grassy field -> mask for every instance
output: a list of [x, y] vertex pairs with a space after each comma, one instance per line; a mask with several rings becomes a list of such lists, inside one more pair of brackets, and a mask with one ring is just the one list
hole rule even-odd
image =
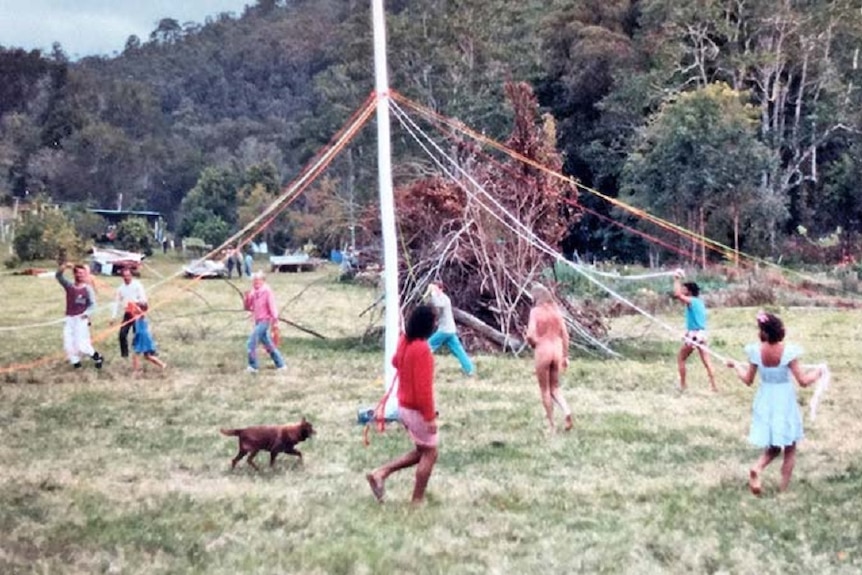
[[[153, 333], [170, 368], [134, 379], [120, 357], [105, 309], [95, 316], [93, 329], [106, 356], [105, 370], [73, 370], [62, 360], [60, 324], [5, 330], [60, 319], [63, 292], [53, 279], [1, 275], [0, 424], [0, 573], [737, 573], [858, 573], [862, 567], [862, 392], [859, 387], [862, 311], [779, 309], [789, 326], [789, 339], [805, 347], [807, 361], [829, 361], [834, 381], [814, 422], [808, 422], [791, 491], [778, 494], [778, 466], [767, 470], [764, 497], [754, 498], [746, 489], [747, 470], [759, 452], [745, 442], [753, 392], [719, 368], [719, 395], [708, 393], [703, 367], [690, 363], [690, 392], [674, 392], [676, 337], [640, 317], [621, 317], [613, 326], [614, 345], [626, 359], [573, 358], [564, 389], [575, 413], [575, 431], [548, 436], [529, 357], [477, 356], [478, 379], [465, 379], [451, 355], [437, 356], [437, 393], [441, 420], [441, 448], [426, 507], [411, 509], [412, 472], [397, 474], [388, 481], [386, 504], [374, 502], [363, 473], [410, 447], [406, 434], [394, 426], [364, 447], [356, 410], [374, 404], [382, 394], [382, 353], [375, 342], [361, 341], [370, 319], [359, 314], [376, 299], [373, 290], [334, 282], [335, 269], [270, 277], [285, 316], [328, 337], [322, 341], [285, 326], [281, 348], [288, 361], [288, 372], [245, 373], [244, 343], [249, 326], [236, 291], [223, 281], [163, 281], [178, 263], [164, 261], [145, 271], [144, 282], [151, 292]], [[304, 416], [314, 423], [318, 435], [302, 445], [304, 465], [283, 456], [273, 470], [229, 469], [237, 440], [219, 435], [218, 428], [295, 422]], [[712, 339], [718, 352], [742, 359], [742, 345], [755, 339], [754, 309], [716, 309], [711, 312]], [[107, 302], [118, 279], [106, 281], [99, 297]], [[678, 326], [682, 311], [661, 319]], [[812, 392], [803, 389], [799, 398], [806, 408]]]

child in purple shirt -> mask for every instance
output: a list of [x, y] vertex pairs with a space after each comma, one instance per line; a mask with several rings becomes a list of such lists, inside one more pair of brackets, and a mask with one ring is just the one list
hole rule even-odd
[[92, 286], [87, 283], [87, 269], [81, 264], [73, 265], [74, 283], [70, 282], [63, 274], [68, 264], [62, 264], [54, 275], [65, 291], [65, 318], [63, 334], [64, 350], [69, 361], [75, 368], [81, 368], [81, 356], [86, 355], [92, 358], [97, 369], [101, 369], [103, 362], [102, 355], [95, 351], [92, 345], [89, 327], [89, 319], [95, 307], [95, 294]]

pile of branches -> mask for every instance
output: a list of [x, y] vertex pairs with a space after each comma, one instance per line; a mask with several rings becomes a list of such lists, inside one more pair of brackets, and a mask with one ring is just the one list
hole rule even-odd
[[[451, 174], [428, 168], [433, 175], [422, 177], [396, 189], [395, 197], [400, 237], [400, 283], [406, 304], [418, 302], [430, 281], [439, 279], [444, 283], [468, 347], [521, 351], [531, 304], [530, 286], [539, 280], [555, 292], [557, 287], [553, 273], [555, 256], [536, 247], [535, 238], [556, 252], [568, 228], [579, 219], [576, 185], [551, 175], [562, 171], [562, 158], [556, 147], [556, 127], [550, 114], [540, 118], [537, 100], [527, 83], [507, 84], [505, 93], [514, 113], [514, 127], [505, 145], [532, 162], [522, 162], [503, 155], [490, 156], [472, 141], [451, 138], [447, 143]], [[582, 307], [556, 293], [567, 315], [574, 345], [580, 342], [589, 348], [602, 347], [600, 341], [606, 333], [605, 322], [599, 311]]]

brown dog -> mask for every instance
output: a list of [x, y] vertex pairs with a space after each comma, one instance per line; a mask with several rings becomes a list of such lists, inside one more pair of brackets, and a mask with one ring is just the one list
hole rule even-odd
[[247, 461], [250, 466], [259, 471], [259, 469], [253, 460], [259, 451], [270, 451], [270, 468], [274, 465], [277, 454], [281, 452], [297, 456], [302, 462], [302, 453], [294, 446], [315, 434], [312, 424], [303, 417], [299, 424], [279, 426], [257, 426], [239, 429], [220, 429], [221, 434], [228, 436], [237, 436], [239, 440], [239, 451], [236, 457], [231, 461], [231, 468], [234, 469], [236, 465], [245, 455], [249, 454]]

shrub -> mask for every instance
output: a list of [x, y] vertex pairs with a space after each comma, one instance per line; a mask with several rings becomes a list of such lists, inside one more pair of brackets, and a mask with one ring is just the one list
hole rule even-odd
[[84, 244], [74, 227], [72, 223], [61, 210], [49, 209], [31, 213], [26, 215], [23, 222], [17, 227], [13, 245], [16, 256], [23, 262], [41, 259], [53, 259], [63, 252], [70, 259], [77, 259], [84, 254]]
[[202, 220], [196, 222], [191, 229], [191, 236], [202, 239], [206, 243], [215, 246], [223, 244], [229, 236], [230, 230], [229, 226], [224, 220], [217, 216], [212, 215]]
[[124, 220], [118, 224], [115, 243], [120, 249], [132, 251], [141, 252], [148, 256], [152, 255], [153, 251], [153, 242], [152, 231], [144, 218], [129, 218]]

